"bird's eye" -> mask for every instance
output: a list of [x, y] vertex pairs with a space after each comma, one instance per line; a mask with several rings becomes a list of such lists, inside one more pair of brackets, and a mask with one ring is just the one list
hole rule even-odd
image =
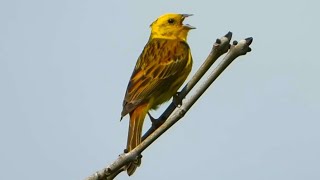
[[168, 21], [169, 24], [172, 24], [176, 21], [174, 19], [170, 18]]

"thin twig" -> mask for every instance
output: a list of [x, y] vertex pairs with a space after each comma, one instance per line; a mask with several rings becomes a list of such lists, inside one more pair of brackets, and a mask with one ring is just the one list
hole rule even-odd
[[[178, 99], [184, 99], [185, 97], [199, 81], [208, 70], [218, 58], [229, 50], [230, 46], [230, 41], [232, 37], [232, 32], [228, 32], [227, 34], [219, 39], [217, 39], [212, 48], [210, 53], [204, 62], [190, 80], [184, 87], [178, 95]], [[172, 102], [157, 120], [155, 123], [153, 121], [152, 125], [147, 132], [143, 135], [142, 140], [142, 141], [156, 130], [158, 127], [162, 125], [175, 109], [176, 107], [175, 103]]]
[[248, 39], [242, 40], [238, 43], [235, 40], [230, 50], [221, 62], [213, 71], [205, 82], [203, 82], [195, 92], [195, 93], [188, 98], [186, 98], [184, 102], [179, 108], [175, 108], [173, 112], [162, 125], [158, 128], [151, 134], [140, 144], [138, 146], [128, 153], [122, 154], [112, 164], [105, 168], [97, 172], [86, 179], [87, 180], [105, 180], [112, 179], [118, 175], [121, 171], [125, 170], [125, 165], [129, 162], [142, 157], [139, 157], [142, 152], [160, 136], [174, 124], [185, 115], [185, 114], [200, 97], [205, 91], [215, 80], [231, 63], [234, 59], [251, 51], [251, 49], [249, 46], [252, 42], [253, 38], [246, 38]]

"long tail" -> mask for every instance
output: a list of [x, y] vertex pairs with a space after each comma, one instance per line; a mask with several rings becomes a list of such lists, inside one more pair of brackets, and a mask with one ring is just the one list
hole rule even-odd
[[[148, 103], [144, 104], [143, 104], [134, 109], [130, 114], [130, 120], [129, 127], [127, 144], [127, 148], [128, 152], [135, 148], [137, 146], [141, 143], [142, 129], [144, 120], [146, 115], [148, 111]], [[140, 166], [141, 162], [141, 159], [137, 159], [137, 160], [131, 163], [127, 166], [127, 173], [129, 176], [133, 174], [138, 166]]]

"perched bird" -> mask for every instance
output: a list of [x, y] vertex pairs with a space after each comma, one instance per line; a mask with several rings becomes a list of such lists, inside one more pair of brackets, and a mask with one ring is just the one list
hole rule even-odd
[[[192, 67], [192, 58], [189, 46], [186, 41], [189, 30], [196, 29], [188, 24], [184, 25], [183, 22], [186, 17], [191, 16], [191, 14], [166, 14], [161, 16], [150, 25], [151, 29], [151, 34], [149, 39], [137, 61], [134, 69], [128, 84], [123, 103], [123, 109], [121, 115], [121, 120], [125, 115], [129, 114], [130, 118], [127, 145], [127, 151], [129, 152], [141, 143], [142, 129], [145, 117], [149, 110], [155, 109], [161, 104], [167, 101], [178, 92], [177, 91], [186, 79], [190, 72]], [[137, 167], [141, 164], [141, 158], [127, 165], [127, 171], [128, 175], [132, 175]]]

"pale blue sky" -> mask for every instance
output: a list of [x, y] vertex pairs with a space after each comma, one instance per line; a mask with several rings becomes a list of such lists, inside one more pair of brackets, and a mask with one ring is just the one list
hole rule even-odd
[[[161, 1], [105, 1], [63, 0], [50, 1], [32, 0], [26, 1], [18, 0], [2, 1], [0, 3], [0, 156], [0, 179], [24, 179], [73, 180], [82, 179], [112, 162], [125, 147], [127, 135], [128, 117], [119, 122], [124, 92], [136, 60], [149, 37], [149, 24], [163, 13], [171, 12], [196, 14], [186, 22], [198, 28], [190, 33], [189, 40], [194, 59], [194, 71], [198, 68], [208, 54], [215, 39], [230, 31], [234, 33], [234, 40], [253, 36], [252, 52], [234, 62], [179, 123], [174, 126], [154, 144], [144, 152], [142, 165], [130, 179], [203, 179], [236, 180], [300, 180], [304, 179], [313, 180], [320, 179], [320, 120], [319, 116], [320, 104], [319, 86], [320, 64], [318, 52], [320, 39], [319, 8], [320, 4], [316, 1], [247, 1]], [[116, 179], [128, 179], [127, 174], [123, 173]], [[152, 114], [160, 114], [163, 107]]]

